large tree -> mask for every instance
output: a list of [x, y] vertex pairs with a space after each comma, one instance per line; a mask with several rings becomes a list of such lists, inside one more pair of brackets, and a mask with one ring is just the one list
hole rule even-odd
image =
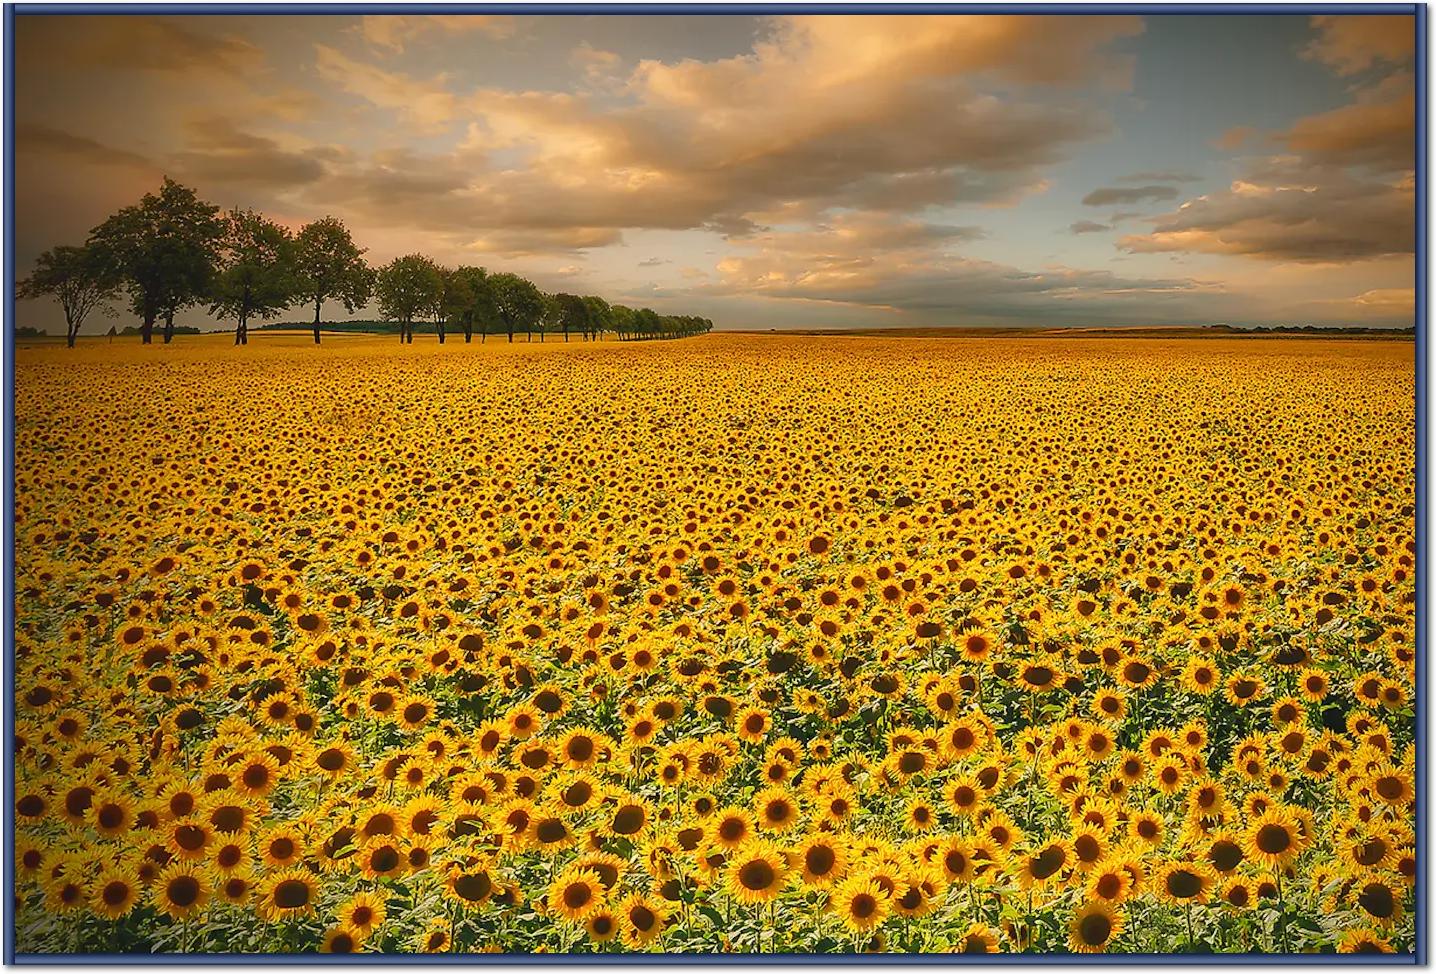
[[612, 330], [612, 308], [606, 300], [597, 296], [586, 296], [582, 298], [587, 311], [588, 328], [585, 333], [585, 339], [598, 340], [603, 331]]
[[590, 314], [588, 305], [582, 297], [566, 293], [558, 293], [553, 296], [556, 312], [557, 323], [562, 331], [565, 342], [569, 341], [570, 332], [575, 329], [586, 335], [590, 322]]
[[248, 325], [251, 318], [269, 319], [294, 303], [298, 286], [295, 273], [295, 242], [288, 230], [252, 211], [235, 209], [228, 215], [226, 232], [221, 247], [221, 265], [214, 284], [211, 312], [236, 319], [235, 344], [247, 344]]
[[17, 284], [17, 299], [31, 299], [52, 296], [59, 301], [65, 317], [67, 347], [74, 347], [79, 330], [87, 316], [98, 308], [113, 316], [114, 311], [104, 303], [116, 296], [120, 282], [94, 245], [79, 246], [58, 246], [41, 254], [31, 275]]
[[444, 317], [456, 323], [463, 331], [466, 343], [471, 342], [473, 331], [476, 324], [481, 327], [481, 343], [487, 335], [488, 325], [497, 315], [494, 299], [487, 272], [483, 267], [461, 266], [449, 272], [445, 278], [443, 305]]
[[131, 299], [131, 309], [141, 320], [141, 341], [150, 344], [155, 321], [162, 315], [167, 319], [166, 344], [172, 336], [173, 315], [180, 309], [206, 297], [212, 285], [219, 248], [226, 224], [218, 215], [219, 208], [198, 199], [194, 191], [166, 177], [159, 193], [146, 194], [138, 204], [121, 209], [92, 231], [90, 240], [111, 274], [121, 280]]
[[618, 336], [620, 340], [627, 340], [633, 337], [637, 327], [636, 317], [637, 312], [623, 305], [612, 305], [610, 309], [610, 317], [613, 329]]
[[444, 279], [442, 269], [430, 259], [420, 254], [412, 254], [392, 260], [377, 272], [375, 290], [381, 315], [387, 320], [394, 321], [400, 325], [401, 342], [413, 343], [413, 322], [418, 316], [441, 313]]
[[325, 217], [303, 226], [297, 237], [296, 267], [302, 298], [314, 305], [313, 339], [316, 345], [320, 343], [321, 312], [325, 300], [337, 300], [342, 302], [347, 312], [352, 313], [367, 303], [373, 289], [373, 273], [363, 259], [364, 250], [356, 246], [342, 221], [334, 217]]
[[512, 342], [516, 329], [522, 328], [531, 335], [532, 330], [542, 319], [545, 309], [544, 296], [532, 282], [511, 273], [501, 273], [489, 276], [489, 282], [498, 316], [506, 328], [508, 341]]

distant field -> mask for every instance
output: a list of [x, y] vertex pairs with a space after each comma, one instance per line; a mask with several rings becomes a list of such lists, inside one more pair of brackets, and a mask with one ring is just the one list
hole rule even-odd
[[429, 342], [255, 332], [244, 349], [219, 336], [18, 347], [16, 362], [17, 939], [20, 951], [312, 951], [1231, 952], [1412, 950], [1414, 927], [1414, 382], [1412, 345], [1398, 341], [1043, 336], [961, 341], [720, 333], [668, 343]]

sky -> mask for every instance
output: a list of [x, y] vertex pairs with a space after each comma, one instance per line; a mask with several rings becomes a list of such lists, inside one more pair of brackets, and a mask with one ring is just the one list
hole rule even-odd
[[[922, 16], [332, 15], [16, 15], [15, 32], [16, 273], [23, 276], [46, 247], [83, 242], [91, 228], [172, 176], [221, 207], [255, 207], [293, 230], [325, 214], [343, 218], [373, 264], [408, 253], [523, 274], [546, 290], [599, 294], [616, 303], [710, 317], [718, 328], [1167, 325], [1176, 324], [1412, 326], [1414, 313], [1414, 17], [1368, 15]], [[17, 323], [63, 330], [54, 302], [23, 302]], [[198, 308], [176, 322], [215, 327]]]

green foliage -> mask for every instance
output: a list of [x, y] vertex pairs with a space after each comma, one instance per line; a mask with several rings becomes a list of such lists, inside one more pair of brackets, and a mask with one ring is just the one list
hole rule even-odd
[[500, 273], [488, 277], [499, 319], [504, 326], [511, 342], [516, 330], [532, 331], [542, 320], [545, 309], [544, 296], [532, 282], [511, 273]]
[[166, 177], [159, 194], [146, 194], [139, 204], [123, 208], [92, 231], [90, 240], [107, 272], [122, 282], [131, 297], [131, 310], [143, 320], [142, 333], [147, 341], [155, 320], [206, 297], [212, 285], [226, 224], [217, 207], [199, 199], [193, 190]]
[[482, 333], [487, 334], [489, 324], [497, 320], [497, 309], [487, 273], [483, 267], [461, 266], [445, 274], [442, 315], [462, 329], [467, 341], [471, 338], [475, 325], [480, 326]]
[[115, 311], [103, 303], [113, 298], [118, 290], [120, 281], [96, 246], [89, 244], [80, 247], [58, 246], [41, 254], [31, 275], [17, 284], [16, 295], [20, 300], [54, 296], [61, 305], [67, 323], [67, 344], [73, 346], [79, 329], [90, 313], [99, 308], [112, 317]]
[[338, 299], [351, 314], [368, 302], [373, 290], [374, 274], [363, 259], [364, 250], [356, 246], [344, 223], [336, 217], [325, 217], [303, 226], [296, 239], [295, 270], [298, 296], [315, 306], [315, 341], [319, 341], [319, 322], [323, 301]]
[[444, 274], [441, 268], [430, 259], [420, 254], [412, 254], [392, 260], [377, 272], [375, 291], [381, 315], [387, 319], [401, 323], [401, 339], [412, 343], [412, 324], [415, 318], [424, 315], [435, 315], [440, 312], [444, 291]]
[[248, 322], [251, 317], [271, 318], [294, 302], [297, 291], [295, 268], [295, 242], [288, 231], [251, 210], [235, 209], [227, 217], [227, 231], [222, 244], [221, 268], [213, 283], [211, 312], [237, 320], [236, 343], [246, 343]]

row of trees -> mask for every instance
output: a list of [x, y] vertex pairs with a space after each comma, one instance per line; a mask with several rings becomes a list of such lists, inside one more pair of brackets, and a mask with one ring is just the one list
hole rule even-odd
[[235, 344], [247, 344], [250, 322], [273, 318], [292, 306], [314, 307], [313, 341], [321, 343], [321, 315], [325, 301], [339, 301], [350, 314], [374, 300], [385, 320], [398, 324], [401, 341], [412, 343], [415, 323], [432, 321], [441, 344], [452, 331], [462, 332], [467, 343], [477, 331], [482, 342], [490, 333], [544, 335], [551, 331], [593, 339], [610, 332], [625, 340], [685, 337], [710, 331], [713, 322], [696, 316], [675, 316], [610, 304], [600, 297], [545, 293], [528, 280], [511, 273], [491, 273], [478, 266], [444, 267], [420, 253], [397, 258], [380, 268], [370, 268], [341, 220], [329, 216], [304, 226], [297, 234], [247, 208], [224, 213], [167, 176], [159, 192], [119, 211], [95, 228], [84, 246], [59, 246], [40, 255], [34, 272], [17, 286], [18, 298], [55, 297], [66, 318], [67, 344], [73, 347], [82, 323], [95, 311], [114, 315], [110, 302], [123, 295], [140, 322], [141, 341], [151, 344], [158, 323], [166, 345], [174, 337], [176, 313], [199, 304], [221, 319], [235, 321]]

